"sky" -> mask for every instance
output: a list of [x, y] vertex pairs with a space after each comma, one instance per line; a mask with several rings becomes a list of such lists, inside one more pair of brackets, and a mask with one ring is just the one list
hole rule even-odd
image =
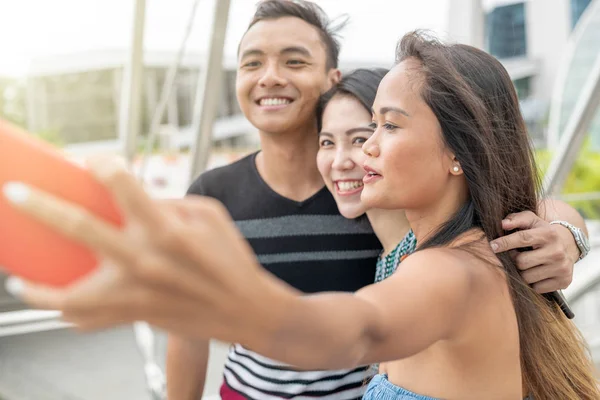
[[[29, 62], [34, 58], [94, 50], [127, 49], [131, 41], [134, 4], [134, 0], [0, 0], [0, 75], [21, 76], [27, 73]], [[396, 41], [407, 31], [419, 28], [431, 29], [443, 36], [446, 31], [449, 0], [316, 0], [332, 18], [346, 13], [350, 18], [349, 23], [343, 32], [341, 59], [364, 62], [392, 63]], [[194, 0], [146, 0], [145, 50], [175, 50], [179, 47], [192, 5]], [[257, 0], [231, 0], [231, 5], [225, 51], [225, 56], [233, 57], [240, 39], [252, 15]], [[214, 0], [200, 0], [193, 31], [187, 47], [188, 51], [202, 51], [207, 46], [211, 23]]]

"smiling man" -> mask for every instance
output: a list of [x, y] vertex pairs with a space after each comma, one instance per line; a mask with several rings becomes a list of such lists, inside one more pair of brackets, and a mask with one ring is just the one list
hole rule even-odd
[[[261, 150], [231, 165], [203, 173], [190, 187], [189, 194], [212, 196], [224, 204], [266, 269], [301, 292], [344, 291], [352, 292], [373, 282], [377, 255], [381, 248], [366, 219], [350, 220], [342, 217], [332, 196], [324, 185], [316, 165], [316, 155], [318, 150], [316, 109], [320, 96], [338, 82], [340, 75], [338, 65], [339, 43], [326, 15], [315, 3], [299, 0], [269, 0], [259, 3], [255, 15], [239, 45], [237, 83], [237, 99], [246, 118], [259, 130]], [[226, 362], [221, 397], [226, 400], [247, 399], [315, 398], [345, 400], [361, 398], [369, 372], [368, 367], [339, 371], [297, 371], [291, 367], [266, 358], [238, 344], [233, 344]], [[208, 356], [208, 343], [170, 336], [167, 369], [169, 400], [193, 400], [201, 398]]]

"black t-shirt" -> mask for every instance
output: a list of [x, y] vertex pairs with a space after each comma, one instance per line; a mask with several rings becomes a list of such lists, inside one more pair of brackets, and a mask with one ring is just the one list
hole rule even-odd
[[299, 202], [283, 197], [272, 190], [259, 175], [255, 162], [256, 152], [230, 165], [205, 172], [190, 187], [187, 193], [214, 197], [223, 203], [252, 247], [260, 262], [267, 270], [294, 287], [306, 293], [326, 291], [354, 291], [374, 282], [376, 258], [382, 248], [365, 217], [353, 220], [347, 219], [340, 215], [333, 196], [325, 187], [306, 200]]
[[[374, 282], [376, 262], [381, 246], [365, 217], [354, 220], [347, 219], [340, 215], [335, 200], [327, 188], [321, 189], [311, 197], [301, 202], [293, 201], [274, 192], [259, 175], [255, 161], [256, 153], [227, 166], [205, 172], [191, 186], [188, 193], [208, 196], [218, 199], [226, 206], [239, 228], [254, 250], [261, 264], [269, 271], [292, 286], [305, 293], [328, 291], [354, 291]], [[257, 400], [275, 400], [283, 398], [334, 398], [338, 400], [355, 400], [361, 398], [366, 387], [364, 383], [372, 374], [368, 367], [363, 367], [334, 371], [300, 371], [235, 344], [230, 349], [224, 370], [224, 386], [248, 399]]]

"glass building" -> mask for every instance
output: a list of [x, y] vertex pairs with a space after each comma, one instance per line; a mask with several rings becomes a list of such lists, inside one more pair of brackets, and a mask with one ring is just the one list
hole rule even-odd
[[526, 56], [527, 52], [526, 20], [525, 9], [525, 3], [517, 3], [494, 8], [487, 16], [486, 30], [487, 42], [487, 47], [492, 55], [498, 58], [503, 59]]
[[[33, 64], [33, 68], [27, 80], [27, 127], [30, 131], [50, 136], [63, 144], [73, 144], [117, 139], [125, 55], [118, 51], [98, 51], [38, 60]], [[201, 55], [191, 55], [192, 61], [187, 62], [179, 68], [171, 98], [162, 121], [163, 125], [179, 130], [189, 129], [192, 123], [194, 102], [199, 78]], [[168, 69], [175, 55], [159, 52], [146, 52], [142, 91], [142, 115], [140, 128], [143, 135], [148, 132], [152, 116], [157, 107]], [[235, 96], [235, 70], [224, 70], [217, 119], [225, 119], [241, 114]]]
[[[570, 41], [557, 82], [556, 89], [553, 96], [553, 103], [550, 118], [550, 135], [549, 140], [552, 147], [556, 145], [561, 135], [564, 131], [569, 118], [574, 112], [576, 104], [586, 84], [592, 73], [595, 64], [600, 62], [600, 1], [596, 0], [590, 3], [588, 8], [584, 11], [572, 34]], [[591, 144], [595, 150], [600, 150], [600, 110], [596, 110], [595, 115], [588, 129], [591, 139]], [[572, 1], [572, 4], [585, 2], [582, 1]]]
[[590, 4], [591, 0], [570, 0], [571, 20], [571, 27], [574, 28], [588, 5]]

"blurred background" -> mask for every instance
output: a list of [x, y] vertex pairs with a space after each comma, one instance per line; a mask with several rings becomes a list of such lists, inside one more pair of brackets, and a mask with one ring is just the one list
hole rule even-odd
[[[235, 97], [236, 48], [254, 12], [255, 0], [0, 0], [0, 116], [59, 147], [76, 162], [94, 154], [107, 153], [125, 156], [153, 195], [160, 197], [182, 197], [191, 178], [206, 169], [226, 164], [258, 148], [258, 133], [242, 116]], [[590, 256], [576, 266], [574, 284], [565, 292], [577, 316], [575, 320], [587, 338], [595, 360], [600, 366], [600, 0], [421, 0], [417, 2], [374, 0], [316, 0], [332, 18], [348, 16], [350, 21], [342, 33], [341, 69], [345, 72], [357, 67], [392, 66], [396, 41], [407, 31], [425, 27], [443, 38], [470, 44], [487, 50], [504, 64], [513, 80], [545, 180], [547, 194], [573, 204], [587, 219], [592, 249]], [[162, 399], [165, 335], [142, 325], [81, 336], [66, 329], [55, 313], [30, 310], [0, 290], [0, 400], [30, 400]], [[216, 398], [226, 344], [214, 343], [205, 398]]]

